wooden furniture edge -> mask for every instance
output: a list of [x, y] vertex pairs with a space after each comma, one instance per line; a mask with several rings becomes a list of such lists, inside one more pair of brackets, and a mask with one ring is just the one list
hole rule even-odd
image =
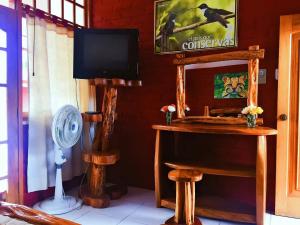
[[241, 125], [237, 126], [238, 125], [228, 125], [224, 126], [220, 125], [216, 125], [196, 124], [198, 125], [192, 124], [175, 124], [171, 125], [152, 125], [152, 128], [156, 130], [167, 131], [179, 132], [194, 133], [201, 133], [206, 134], [204, 133], [213, 134], [228, 134], [241, 135], [258, 136], [262, 136], [277, 135], [277, 130], [268, 127], [258, 126], [254, 128], [249, 128], [245, 126]]
[[161, 134], [160, 130], [156, 130], [156, 134], [155, 149], [154, 169], [155, 179], [155, 193], [156, 205], [157, 207], [161, 207], [161, 185], [160, 181], [161, 173], [161, 153], [160, 144]]
[[264, 225], [266, 208], [266, 193], [267, 171], [267, 141], [266, 136], [258, 136], [257, 139], [257, 149], [256, 170], [256, 221], [257, 225]]
[[260, 49], [258, 50], [253, 50], [235, 51], [208, 55], [192, 57], [181, 58], [177, 58], [173, 60], [173, 64], [178, 65], [183, 65], [192, 64], [203, 63], [214, 62], [230, 60], [242, 60], [259, 59], [263, 59], [265, 54], [265, 50], [264, 49]]
[[[215, 209], [211, 207], [201, 204], [201, 198], [196, 198], [195, 214], [198, 216], [202, 216], [206, 217], [233, 221], [237, 222], [254, 223], [256, 222], [255, 212], [252, 213], [248, 212], [249, 213], [226, 210], [228, 211], [223, 211], [219, 209]], [[176, 204], [175, 199], [176, 198], [162, 198], [161, 201], [161, 206], [171, 209], [175, 209]], [[206, 197], [202, 197], [202, 200], [206, 199], [210, 199], [210, 196]], [[213, 202], [217, 204], [219, 203], [217, 202]], [[232, 201], [228, 201], [229, 203]]]
[[14, 204], [10, 203], [0, 202], [0, 215], [6, 216], [20, 220], [25, 221], [29, 223], [35, 224], [50, 225], [80, 225], [77, 223], [73, 222], [47, 214], [43, 212], [30, 208], [26, 206]]
[[212, 116], [218, 115], [221, 114], [241, 114], [241, 112], [243, 108], [237, 107], [230, 107], [232, 108], [226, 107], [228, 108], [214, 108], [209, 110], [209, 115]]
[[[233, 125], [246, 125], [247, 123], [247, 118], [243, 117], [242, 118], [232, 117], [222, 117], [202, 116], [189, 116], [182, 118], [173, 120], [174, 123], [184, 123], [201, 124], [206, 124]], [[263, 125], [263, 118], [257, 118], [256, 120], [256, 124], [259, 125]]]
[[140, 80], [133, 80], [115, 79], [111, 79], [98, 78], [94, 79], [90, 79], [89, 82], [90, 85], [101, 86], [106, 86], [123, 87], [138, 87], [142, 86], [142, 81]]
[[182, 162], [171, 161], [167, 161], [163, 163], [169, 167], [173, 169], [185, 169], [198, 170], [202, 172], [204, 174], [214, 175], [227, 176], [242, 177], [255, 178], [256, 176], [256, 172], [255, 167], [251, 168], [252, 167], [246, 167], [235, 165], [231, 165], [217, 166], [209, 163], [195, 162], [185, 161], [187, 162], [181, 161]]
[[120, 155], [118, 151], [100, 152], [94, 152], [84, 151], [82, 154], [82, 156], [83, 160], [87, 163], [91, 163], [97, 165], [112, 165], [116, 163], [120, 158]]

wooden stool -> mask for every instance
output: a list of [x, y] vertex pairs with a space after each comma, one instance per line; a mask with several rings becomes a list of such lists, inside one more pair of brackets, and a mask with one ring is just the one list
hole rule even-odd
[[198, 171], [194, 170], [173, 170], [169, 172], [168, 177], [171, 180], [176, 182], [176, 203], [175, 216], [167, 220], [164, 224], [181, 225], [203, 225], [200, 221], [195, 215], [195, 182], [202, 180], [202, 173]]

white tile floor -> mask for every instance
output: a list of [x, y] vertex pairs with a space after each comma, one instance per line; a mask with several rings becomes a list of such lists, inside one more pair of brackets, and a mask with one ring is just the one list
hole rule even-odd
[[[121, 198], [122, 199], [111, 201], [110, 208], [100, 209], [93, 208], [85, 205], [79, 209], [69, 213], [59, 216], [61, 217], [78, 223], [84, 225], [160, 225], [167, 219], [174, 215], [174, 211], [167, 209], [155, 207], [154, 198], [154, 193], [155, 192], [138, 188], [129, 188], [129, 193]], [[266, 225], [300, 225], [300, 219], [296, 219], [276, 216], [267, 214], [266, 220]], [[201, 218], [202, 224], [205, 225], [243, 225], [245, 224], [221, 221], [204, 218]]]

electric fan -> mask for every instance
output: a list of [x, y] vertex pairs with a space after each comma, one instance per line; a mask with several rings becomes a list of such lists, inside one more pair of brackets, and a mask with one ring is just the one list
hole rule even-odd
[[65, 196], [64, 193], [62, 183], [62, 165], [67, 161], [63, 153], [64, 149], [70, 148], [77, 143], [81, 135], [82, 127], [82, 118], [80, 113], [74, 106], [68, 105], [61, 107], [55, 115], [52, 124], [52, 136], [55, 143], [55, 153], [56, 175], [56, 182], [55, 193], [54, 197], [45, 200], [36, 204], [34, 208], [45, 212], [49, 214], [63, 214], [71, 211], [81, 206], [82, 205], [82, 201], [71, 196]]

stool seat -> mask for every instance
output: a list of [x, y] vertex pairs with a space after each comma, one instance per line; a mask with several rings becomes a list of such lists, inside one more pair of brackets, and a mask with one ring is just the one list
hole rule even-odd
[[173, 170], [169, 172], [168, 177], [170, 180], [178, 182], [196, 182], [202, 180], [202, 178], [203, 174], [199, 171], [195, 170]]

